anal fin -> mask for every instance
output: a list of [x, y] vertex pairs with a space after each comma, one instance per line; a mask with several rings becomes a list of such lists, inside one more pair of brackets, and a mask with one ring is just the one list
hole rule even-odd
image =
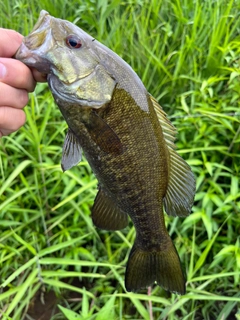
[[125, 228], [128, 224], [128, 215], [118, 207], [110, 197], [106, 194], [104, 192], [102, 189], [100, 189], [95, 199], [94, 204], [92, 208], [92, 219], [95, 226], [101, 229], [107, 230], [111, 231], [118, 230]]

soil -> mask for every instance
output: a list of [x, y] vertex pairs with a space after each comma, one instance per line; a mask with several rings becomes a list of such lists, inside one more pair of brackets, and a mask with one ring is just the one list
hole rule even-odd
[[[52, 291], [45, 293], [38, 291], [31, 303], [27, 313], [28, 316], [35, 320], [51, 320], [52, 316], [60, 311], [58, 309], [57, 306], [57, 299], [53, 291]], [[28, 320], [30, 318], [25, 316], [24, 320]]]

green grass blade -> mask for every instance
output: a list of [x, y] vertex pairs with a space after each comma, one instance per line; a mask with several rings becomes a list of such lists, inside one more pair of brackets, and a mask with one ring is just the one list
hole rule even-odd
[[5, 190], [9, 187], [14, 180], [26, 167], [32, 163], [33, 162], [29, 160], [25, 160], [17, 166], [13, 172], [11, 173], [7, 179], [2, 185], [0, 189], [0, 196], [2, 195]]
[[1, 287], [5, 287], [9, 284], [17, 277], [23, 272], [27, 270], [29, 268], [34, 264], [36, 264], [36, 263], [38, 259], [38, 257], [35, 257], [31, 259], [23, 265], [18, 268], [20, 269], [18, 269], [9, 276], [1, 285]]
[[5, 313], [6, 316], [10, 316], [11, 313], [17, 306], [21, 301], [26, 292], [29, 288], [34, 282], [37, 276], [38, 272], [37, 268], [36, 270], [35, 268], [29, 275], [26, 281], [19, 287], [17, 292], [15, 296], [9, 305], [8, 308]]

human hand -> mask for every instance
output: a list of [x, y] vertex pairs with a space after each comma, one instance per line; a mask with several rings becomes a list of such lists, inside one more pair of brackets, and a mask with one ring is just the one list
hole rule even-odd
[[23, 36], [15, 31], [7, 29], [0, 28], [0, 40], [1, 38], [0, 47], [0, 137], [7, 135], [19, 129], [25, 122], [26, 117], [24, 111], [22, 110], [28, 102], [28, 93], [33, 91], [37, 81], [42, 82], [46, 81], [45, 76], [33, 69], [30, 69], [21, 62], [12, 58], [21, 44]]

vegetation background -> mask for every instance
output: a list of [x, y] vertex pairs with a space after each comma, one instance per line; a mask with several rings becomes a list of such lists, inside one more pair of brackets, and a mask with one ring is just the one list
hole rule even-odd
[[239, 187], [240, 167], [240, 0], [154, 0], [150, 1], [138, 0], [127, 1], [121, 0], [70, 0], [2, 0], [0, 6], [0, 27], [15, 29], [27, 36], [37, 20], [40, 10], [44, 9], [54, 16], [72, 21], [124, 58], [138, 74], [151, 94], [158, 100], [178, 130], [177, 146], [180, 153], [192, 167], [197, 180], [197, 191], [192, 214], [185, 219], [165, 217], [169, 232], [176, 245], [187, 274], [187, 295], [181, 296], [167, 293], [158, 286], [138, 294], [125, 292], [124, 275], [127, 258], [136, 233], [131, 223], [128, 228], [118, 232], [98, 231], [91, 223], [90, 211], [96, 192], [97, 182], [87, 162], [83, 161], [76, 167], [62, 174], [60, 166], [62, 147], [67, 127], [45, 84], [39, 84], [26, 107], [27, 124], [19, 131], [0, 140], [0, 319], [7, 319], [156, 319], [200, 319], [209, 320], [240, 319], [240, 191]]

